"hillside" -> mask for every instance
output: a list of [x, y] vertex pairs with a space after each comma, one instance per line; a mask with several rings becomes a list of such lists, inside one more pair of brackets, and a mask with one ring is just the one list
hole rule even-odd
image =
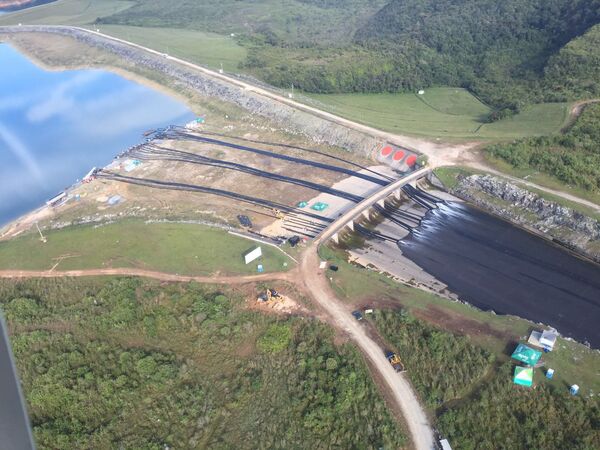
[[[170, 50], [183, 57], [206, 55], [204, 34], [195, 39], [193, 32], [216, 33], [231, 40], [231, 44], [243, 47], [239, 54], [242, 60], [233, 64], [230, 71], [247, 73], [276, 86], [288, 88], [292, 85], [309, 93], [366, 93], [409, 92], [434, 86], [465, 87], [493, 109], [488, 119], [497, 120], [520, 110], [527, 104], [546, 102], [562, 102], [597, 96], [599, 50], [597, 25], [600, 21], [600, 0], [506, 0], [371, 0], [256, 0], [251, 2], [206, 0], [202, 2], [157, 0], [140, 1], [112, 0], [64, 0], [42, 11], [22, 12], [0, 20], [0, 24], [19, 23], [47, 23], [86, 24], [119, 26], [117, 34], [126, 38], [132, 33], [143, 43], [160, 47], [160, 51]], [[157, 44], [149, 28], [167, 30], [177, 43]]]
[[[125, 11], [100, 19], [99, 23], [186, 28], [224, 33], [237, 33], [241, 43], [250, 50], [242, 68], [275, 85], [287, 87], [292, 84], [309, 92], [329, 93], [352, 92], [392, 92], [412, 90], [435, 85], [462, 86], [474, 92], [486, 102], [507, 113], [518, 110], [524, 104], [545, 101], [562, 101], [587, 96], [595, 91], [570, 86], [577, 79], [569, 78], [564, 86], [560, 80], [561, 68], [576, 55], [580, 74], [590, 74], [598, 51], [593, 36], [570, 43], [600, 21], [600, 1], [568, 0], [509, 0], [504, 2], [471, 0], [399, 0], [370, 2], [331, 0], [287, 0], [283, 2], [260, 0], [250, 4], [233, 1], [184, 2], [175, 5], [165, 0], [138, 3]], [[579, 53], [584, 49], [588, 52], [583, 59]]]

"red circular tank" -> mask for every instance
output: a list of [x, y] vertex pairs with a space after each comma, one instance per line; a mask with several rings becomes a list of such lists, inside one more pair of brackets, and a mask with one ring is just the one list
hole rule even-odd
[[415, 165], [417, 158], [415, 155], [412, 155], [407, 158], [406, 163], [409, 167], [411, 167]]
[[393, 159], [394, 161], [398, 161], [402, 160], [405, 154], [402, 150], [399, 150], [394, 154]]
[[385, 157], [386, 157], [391, 154], [392, 150], [392, 147], [390, 146], [385, 146], [381, 151], [381, 155]]

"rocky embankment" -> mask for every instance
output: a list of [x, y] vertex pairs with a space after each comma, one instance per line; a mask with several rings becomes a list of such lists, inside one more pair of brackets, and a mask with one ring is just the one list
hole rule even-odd
[[457, 185], [451, 190], [453, 194], [520, 225], [544, 234], [560, 244], [600, 262], [600, 221], [552, 201], [547, 200], [532, 192], [499, 178], [489, 175], [471, 175], [462, 177]]
[[287, 132], [303, 135], [317, 143], [322, 143], [335, 146], [367, 156], [383, 144], [382, 140], [357, 131], [345, 126], [305, 112], [276, 100], [242, 88], [234, 84], [173, 62], [162, 56], [156, 55], [134, 47], [75, 28], [55, 26], [24, 26], [20, 27], [2, 27], [0, 33], [38, 32], [53, 33], [70, 36], [88, 45], [104, 49], [132, 62], [137, 66], [148, 68], [163, 74], [204, 96], [214, 97], [234, 104], [250, 112], [266, 118], [283, 127]]

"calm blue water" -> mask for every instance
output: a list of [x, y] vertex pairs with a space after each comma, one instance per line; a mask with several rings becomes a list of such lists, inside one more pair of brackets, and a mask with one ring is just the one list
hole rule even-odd
[[116, 154], [143, 139], [142, 134], [146, 130], [171, 124], [182, 124], [194, 118], [192, 112], [183, 104], [168, 96], [109, 72], [98, 70], [83, 70], [54, 72], [44, 71], [8, 45], [0, 43], [0, 226], [41, 205], [48, 199], [82, 177], [94, 166], [100, 167], [109, 163]]

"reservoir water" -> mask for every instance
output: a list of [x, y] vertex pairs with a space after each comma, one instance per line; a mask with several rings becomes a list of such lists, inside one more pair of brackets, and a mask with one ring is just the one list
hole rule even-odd
[[107, 71], [96, 70], [48, 71], [37, 66], [9, 45], [0, 44], [0, 226], [41, 205], [48, 199], [81, 178], [94, 166], [100, 167], [109, 163], [113, 157], [128, 147], [140, 142], [144, 131], [173, 124], [182, 124], [194, 118], [192, 112], [182, 103], [166, 95]]
[[564, 335], [582, 342], [588, 341], [594, 348], [600, 348], [600, 266], [579, 258], [539, 237], [531, 234], [504, 221], [465, 204], [449, 203], [429, 212], [419, 228], [397, 243], [404, 255], [443, 282], [463, 300], [482, 309], [504, 314], [510, 314], [551, 325]]

